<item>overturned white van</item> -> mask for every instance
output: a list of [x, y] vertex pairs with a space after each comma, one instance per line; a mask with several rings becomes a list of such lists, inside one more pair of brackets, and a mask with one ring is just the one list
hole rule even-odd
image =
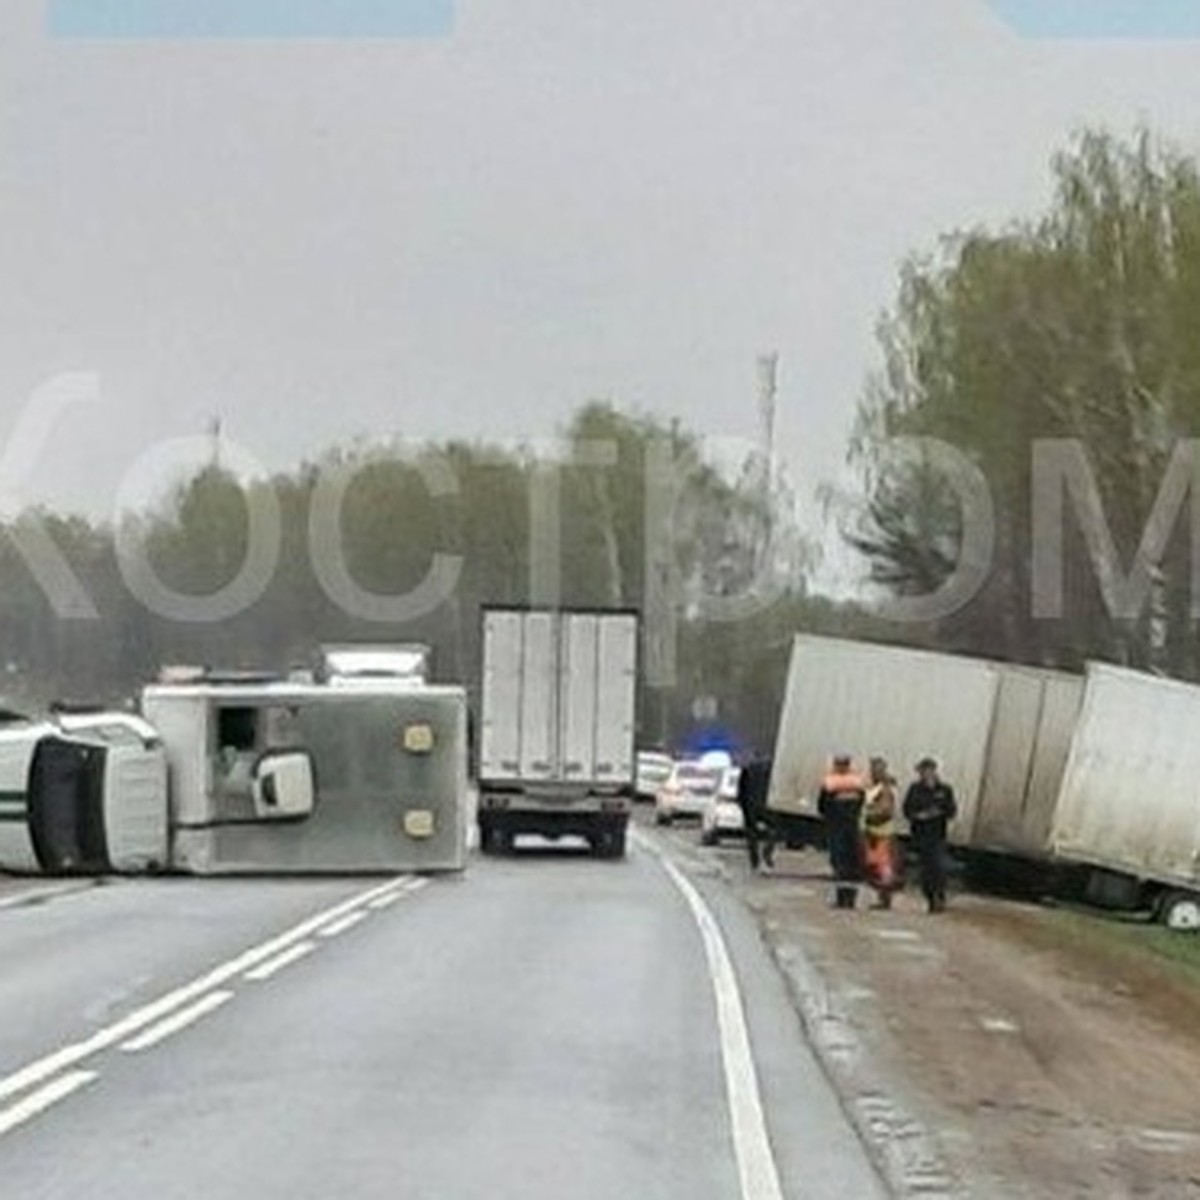
[[466, 866], [467, 696], [462, 688], [412, 686], [411, 681], [384, 676], [358, 679], [351, 689], [317, 682], [206, 676], [193, 680], [152, 685], [142, 692], [142, 713], [162, 739], [170, 766], [171, 865], [176, 870], [195, 874], [456, 871]]

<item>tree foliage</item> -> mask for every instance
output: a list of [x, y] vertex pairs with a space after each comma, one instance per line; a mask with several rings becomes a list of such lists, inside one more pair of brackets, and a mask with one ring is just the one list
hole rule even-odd
[[937, 637], [984, 652], [1033, 662], [1076, 664], [1089, 655], [1194, 674], [1198, 666], [1187, 592], [1189, 564], [1183, 537], [1172, 540], [1150, 603], [1137, 618], [1112, 619], [1077, 525], [1068, 530], [1063, 570], [1066, 604], [1057, 620], [1034, 617], [1032, 446], [1041, 439], [1075, 439], [1084, 447], [1123, 566], [1132, 562], [1176, 442], [1200, 429], [1200, 345], [1193, 332], [1200, 309], [1200, 179], [1194, 162], [1142, 132], [1127, 142], [1102, 132], [1084, 132], [1054, 162], [1055, 200], [1044, 217], [995, 232], [978, 229], [947, 238], [932, 258], [912, 260], [903, 270], [897, 302], [880, 327], [883, 367], [863, 398], [851, 457], [863, 477], [862, 499], [844, 529], [852, 545], [866, 556], [872, 580], [893, 592], [929, 592], [953, 573], [963, 535], [961, 507], [946, 479], [892, 453], [895, 438], [932, 438], [951, 444], [984, 473], [995, 510], [995, 549], [988, 582], [971, 604], [936, 621]]

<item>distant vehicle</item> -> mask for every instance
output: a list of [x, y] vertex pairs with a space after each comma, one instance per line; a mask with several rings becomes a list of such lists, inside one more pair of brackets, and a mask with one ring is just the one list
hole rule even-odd
[[358, 686], [380, 680], [409, 683], [413, 686], [424, 686], [428, 683], [431, 669], [432, 649], [429, 645], [414, 643], [373, 645], [327, 645], [320, 648], [318, 665], [315, 675], [316, 681], [339, 687]]
[[720, 785], [716, 793], [705, 806], [701, 819], [701, 842], [706, 845], [717, 845], [724, 836], [743, 836], [745, 832], [744, 814], [738, 800], [738, 788], [741, 772], [738, 767], [728, 767], [724, 771]]
[[636, 799], [652, 803], [659, 789], [669, 778], [675, 762], [667, 753], [653, 751], [642, 751], [637, 754], [636, 783]]
[[658, 825], [671, 825], [678, 819], [702, 819], [706, 807], [718, 794], [724, 773], [722, 769], [693, 761], [675, 763], [670, 776], [657, 793], [655, 803], [655, 820]]
[[489, 608], [484, 611], [482, 700], [479, 745], [479, 803], [477, 817], [481, 849], [485, 854], [508, 853], [519, 835], [530, 834], [556, 839], [568, 835], [585, 838], [597, 856], [617, 859], [625, 855], [627, 827], [636, 784], [635, 744], [639, 621], [636, 613], [611, 610], [561, 611], [538, 609]]

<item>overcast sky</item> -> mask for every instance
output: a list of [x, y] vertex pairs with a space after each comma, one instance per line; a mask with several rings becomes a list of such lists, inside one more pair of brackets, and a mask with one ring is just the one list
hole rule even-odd
[[874, 355], [874, 321], [893, 295], [899, 260], [956, 227], [1030, 213], [1048, 199], [1047, 159], [1082, 122], [1129, 130], [1139, 120], [1200, 151], [1200, 42], [1024, 41], [980, 0], [460, 0], [456, 35], [439, 41], [110, 43], [49, 40], [43, 0], [5, 0], [0, 13], [0, 395], [7, 426], [30, 389], [62, 370], [98, 370], [104, 402], [66, 419], [26, 498], [103, 513], [137, 453], [161, 438], [200, 433], [218, 412], [228, 432], [272, 468], [356, 435], [504, 436], [553, 434], [573, 407], [596, 396], [681, 417], [713, 437], [754, 435], [754, 356], [767, 347], [781, 352], [780, 445], [806, 493], [841, 464], [849, 421]]

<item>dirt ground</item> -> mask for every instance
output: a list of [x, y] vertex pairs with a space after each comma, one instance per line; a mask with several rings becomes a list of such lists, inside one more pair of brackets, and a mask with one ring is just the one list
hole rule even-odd
[[773, 877], [753, 878], [738, 847], [711, 852], [756, 914], [778, 956], [801, 951], [826, 988], [826, 999], [856, 1043], [855, 1068], [844, 1081], [862, 1092], [894, 1095], [937, 1145], [953, 1193], [969, 1196], [1061, 1200], [1086, 1197], [1200, 1198], [1200, 943], [1181, 935], [1081, 914], [957, 892], [946, 914], [930, 917], [912, 886], [891, 912], [871, 911], [866, 896], [854, 913], [829, 908], [826, 862], [815, 852], [781, 853]]

